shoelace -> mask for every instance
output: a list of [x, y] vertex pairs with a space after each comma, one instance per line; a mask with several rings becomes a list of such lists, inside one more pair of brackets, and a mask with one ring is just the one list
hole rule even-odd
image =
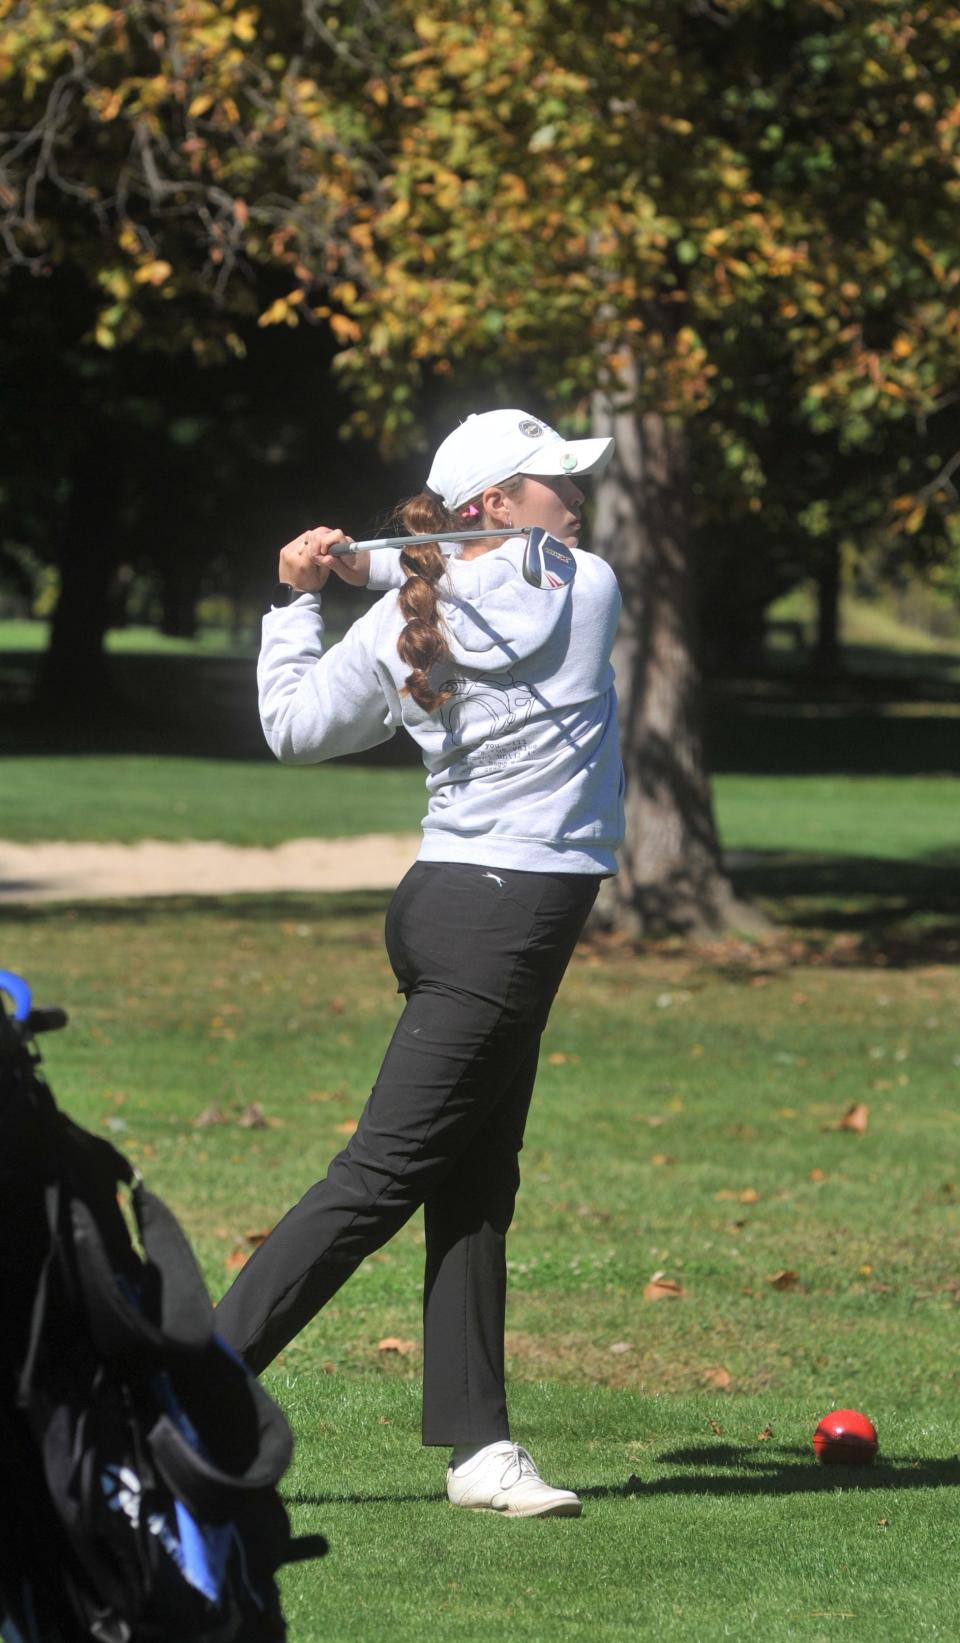
[[519, 1482], [525, 1477], [540, 1478], [540, 1474], [532, 1457], [526, 1449], [518, 1443], [513, 1443], [512, 1451], [501, 1477], [501, 1487], [505, 1488], [510, 1487]]

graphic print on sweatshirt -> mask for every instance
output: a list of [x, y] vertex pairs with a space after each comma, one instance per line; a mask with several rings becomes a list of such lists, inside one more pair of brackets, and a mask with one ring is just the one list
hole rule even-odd
[[473, 751], [464, 753], [460, 763], [467, 768], [501, 768], [523, 757], [526, 745], [523, 739], [512, 740], [509, 748], [498, 745], [500, 738], [516, 735], [529, 721], [537, 701], [534, 691], [511, 673], [503, 673], [495, 679], [488, 676], [472, 680], [458, 674], [446, 675], [439, 688], [456, 692], [440, 709], [440, 717], [445, 729], [457, 743], [481, 743]]

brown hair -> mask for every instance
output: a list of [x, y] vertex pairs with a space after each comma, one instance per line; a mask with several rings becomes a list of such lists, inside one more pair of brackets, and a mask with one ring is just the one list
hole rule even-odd
[[[399, 657], [413, 669], [405, 681], [407, 691], [426, 713], [432, 714], [454, 694], [453, 690], [434, 691], [429, 682], [429, 673], [437, 662], [452, 658], [442, 627], [438, 609], [437, 586], [445, 571], [445, 559], [436, 544], [429, 543], [402, 550], [401, 561], [409, 573], [399, 596], [400, 608], [407, 621], [397, 641]], [[447, 510], [441, 500], [425, 490], [397, 508], [397, 519], [411, 535], [456, 531], [463, 521]]]
[[[438, 608], [437, 586], [445, 571], [445, 560], [437, 544], [428, 543], [402, 550], [401, 561], [409, 573], [399, 596], [400, 608], [407, 621], [397, 641], [398, 654], [412, 669], [405, 682], [407, 691], [425, 712], [432, 714], [454, 695], [453, 688], [435, 691], [429, 683], [430, 670], [439, 662], [452, 660]], [[412, 535], [455, 532], [462, 527], [471, 528], [475, 520], [464, 520], [463, 509], [456, 513], [449, 511], [440, 498], [425, 490], [397, 507], [396, 521]], [[509, 495], [515, 494], [522, 486], [524, 476], [515, 476], [503, 482], [500, 488]]]

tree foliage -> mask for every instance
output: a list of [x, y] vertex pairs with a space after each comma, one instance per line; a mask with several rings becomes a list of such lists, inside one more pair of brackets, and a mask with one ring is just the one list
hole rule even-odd
[[[410, 48], [367, 88], [377, 143], [391, 158], [382, 183], [392, 203], [371, 211], [360, 294], [349, 304], [362, 329], [342, 360], [367, 408], [366, 427], [379, 430], [408, 418], [424, 373], [449, 371], [453, 360], [492, 352], [526, 360], [561, 403], [582, 404], [601, 373], [616, 383], [624, 355], [637, 360], [639, 407], [681, 416], [699, 427], [727, 520], [764, 511], [772, 468], [768, 431], [792, 429], [807, 447], [882, 457], [872, 476], [898, 531], [910, 537], [951, 500], [946, 470], [952, 450], [937, 443], [960, 380], [956, 215], [960, 197], [960, 13], [954, 6], [794, 0], [723, 0], [713, 5], [608, 4], [591, 11], [588, 29], [575, 2], [466, 5], [449, 2], [410, 16]], [[813, 537], [844, 525], [842, 488], [821, 484], [807, 489], [800, 527]]]
[[[630, 729], [640, 772], [660, 771], [635, 839], [670, 838], [671, 865], [644, 863], [636, 882], [670, 884], [696, 833], [702, 874], [686, 895], [686, 909], [718, 907], [721, 869], [697, 731], [689, 526], [716, 610], [756, 612], [791, 578], [834, 557], [844, 537], [894, 563], [959, 565], [960, 377], [960, 6], [945, 0], [538, 0], [200, 0], [0, 0], [0, 221], [7, 291], [26, 303], [31, 278], [51, 277], [71, 295], [75, 370], [104, 384], [94, 360], [159, 349], [208, 361], [244, 351], [244, 329], [322, 325], [330, 331], [357, 428], [391, 454], [421, 439], [430, 394], [460, 401], [520, 381], [568, 425], [602, 413], [644, 432], [630, 485], [621, 472], [612, 509], [629, 573], [629, 636], [644, 674], [629, 679]], [[81, 449], [69, 488], [94, 538], [97, 512]]]
[[[326, 322], [343, 348], [340, 365], [359, 402], [359, 426], [389, 448], [415, 435], [424, 384], [481, 359], [534, 372], [557, 408], [583, 412], [600, 374], [613, 383], [628, 352], [636, 361], [640, 407], [688, 418], [701, 441], [717, 515], [748, 522], [779, 501], [768, 432], [788, 426], [813, 449], [876, 456], [885, 525], [905, 537], [942, 534], [952, 501], [952, 439], [960, 360], [956, 219], [960, 188], [960, 7], [915, 0], [606, 0], [587, 15], [576, 0], [435, 0], [326, 0], [129, 0], [125, 3], [0, 0], [1, 210], [6, 263], [42, 274], [70, 263], [83, 271], [97, 300], [89, 331], [98, 344], [243, 349], [232, 318], [258, 309], [263, 325]], [[844, 496], [819, 483], [805, 497], [799, 533], [814, 536], [844, 528]], [[277, 276], [268, 302], [250, 271], [260, 266]]]

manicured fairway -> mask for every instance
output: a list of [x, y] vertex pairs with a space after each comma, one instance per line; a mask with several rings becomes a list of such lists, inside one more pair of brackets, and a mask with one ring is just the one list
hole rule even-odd
[[[269, 1374], [299, 1438], [286, 1492], [297, 1530], [323, 1529], [333, 1543], [329, 1560], [284, 1577], [292, 1643], [510, 1639], [712, 1637], [949, 1639], [960, 1625], [960, 1245], [958, 973], [915, 952], [904, 967], [857, 964], [826, 940], [805, 959], [729, 943], [707, 958], [655, 948], [639, 957], [613, 943], [588, 943], [576, 958], [548, 1032], [523, 1162], [524, 1183], [512, 1238], [508, 1337], [515, 1428], [552, 1477], [584, 1491], [582, 1521], [520, 1524], [453, 1512], [442, 1499], [443, 1455], [418, 1448], [421, 1231], [417, 1219], [362, 1269]], [[122, 1145], [182, 1215], [214, 1292], [350, 1132], [398, 1009], [381, 946], [381, 896], [11, 911], [5, 917], [1, 962], [33, 977], [38, 995], [69, 1007], [74, 1024], [45, 1045], [51, 1081], [69, 1110]], [[882, 1461], [865, 1476], [819, 1470], [808, 1444], [817, 1416], [845, 1404], [867, 1409], [881, 1429]], [[864, 1131], [836, 1127], [854, 1104], [866, 1107]], [[676, 1298], [645, 1299], [651, 1280], [678, 1287]]]

